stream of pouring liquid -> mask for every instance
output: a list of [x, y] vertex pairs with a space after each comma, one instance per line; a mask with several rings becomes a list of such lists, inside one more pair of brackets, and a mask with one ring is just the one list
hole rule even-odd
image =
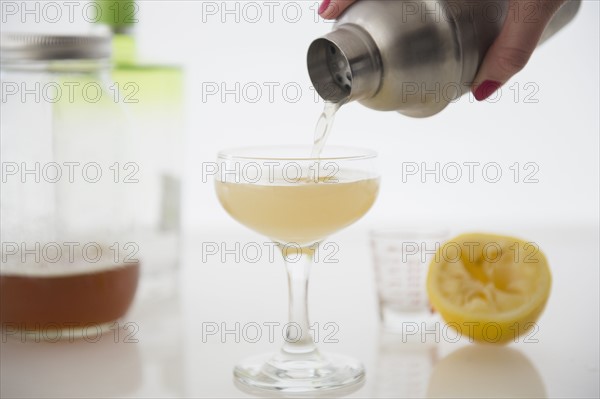
[[322, 113], [319, 118], [315, 129], [313, 149], [312, 148], [311, 158], [320, 158], [323, 149], [330, 135], [335, 118], [337, 112], [343, 104], [343, 102], [334, 103], [330, 102], [326, 102]]

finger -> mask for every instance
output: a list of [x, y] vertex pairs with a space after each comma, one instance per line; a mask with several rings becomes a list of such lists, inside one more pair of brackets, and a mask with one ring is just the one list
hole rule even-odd
[[326, 19], [335, 19], [340, 16], [343, 12], [345, 10], [357, 0], [323, 0], [320, 6], [318, 11], [320, 16]]
[[486, 99], [518, 72], [525, 67], [537, 45], [546, 26], [554, 14], [565, 1], [559, 0], [511, 0], [509, 4], [509, 11], [500, 34], [489, 49], [479, 69], [473, 85], [473, 92], [476, 99], [481, 102]]

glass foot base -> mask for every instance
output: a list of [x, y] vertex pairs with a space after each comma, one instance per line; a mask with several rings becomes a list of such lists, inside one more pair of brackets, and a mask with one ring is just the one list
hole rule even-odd
[[359, 388], [365, 377], [364, 368], [361, 363], [353, 359], [338, 355], [322, 354], [317, 353], [307, 356], [298, 357], [286, 354], [266, 355], [245, 359], [234, 368], [234, 376], [238, 385], [240, 383], [253, 390], [267, 391], [294, 394], [311, 393], [354, 387]]

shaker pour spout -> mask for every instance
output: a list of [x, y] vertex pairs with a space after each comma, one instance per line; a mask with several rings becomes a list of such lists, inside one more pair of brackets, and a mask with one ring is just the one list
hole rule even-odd
[[373, 97], [379, 89], [382, 79], [382, 66], [380, 53], [374, 41], [366, 31], [357, 25], [353, 24], [343, 24], [339, 28], [312, 42], [309, 48], [307, 58], [309, 75], [317, 93], [326, 101], [336, 103], [341, 103]]

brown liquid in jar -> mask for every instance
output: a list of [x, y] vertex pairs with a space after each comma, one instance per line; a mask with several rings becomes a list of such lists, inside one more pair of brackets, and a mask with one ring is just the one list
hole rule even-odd
[[139, 276], [139, 262], [135, 262], [88, 272], [81, 272], [69, 274], [47, 275], [0, 274], [0, 321], [3, 328], [35, 330], [80, 328], [93, 324], [102, 324], [116, 320], [124, 315], [132, 303], [137, 287]]

